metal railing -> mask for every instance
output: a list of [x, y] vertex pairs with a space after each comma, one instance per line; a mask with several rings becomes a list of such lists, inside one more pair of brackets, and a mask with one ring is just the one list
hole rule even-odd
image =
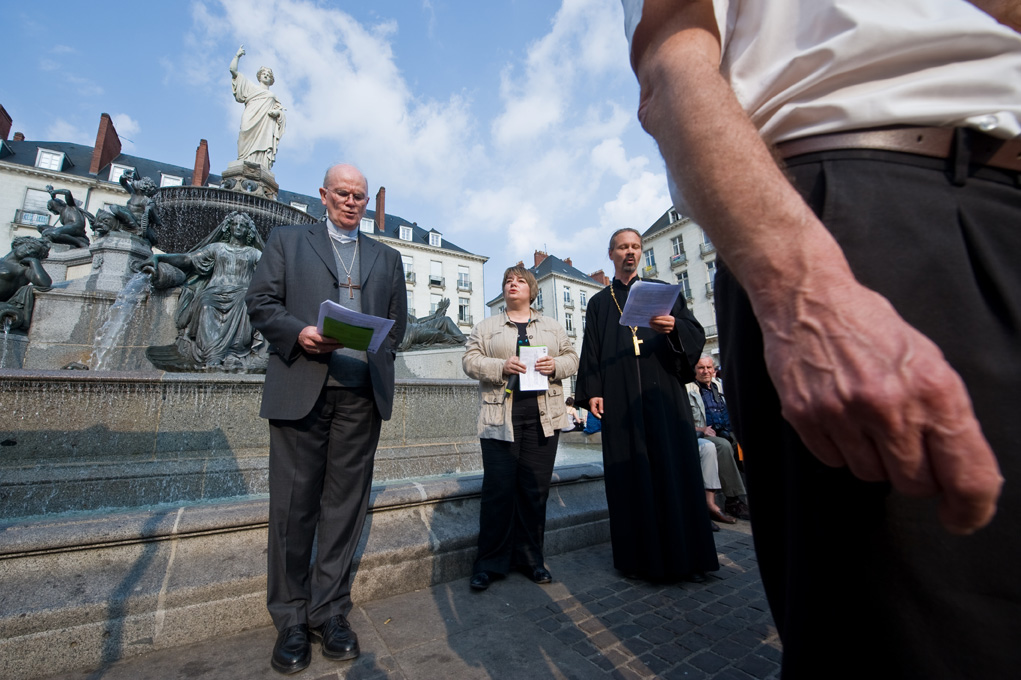
[[713, 296], [714, 292], [714, 282], [710, 281], [705, 284], [706, 288], [706, 293], [707, 297]]
[[457, 288], [459, 291], [463, 291], [472, 292], [472, 285], [471, 281], [463, 280], [458, 279]]
[[439, 276], [430, 275], [429, 280], [429, 286], [445, 288], [445, 277]]
[[706, 339], [714, 337], [718, 336], [718, 329], [717, 325], [711, 325], [704, 328]]
[[710, 243], [701, 243], [700, 246], [700, 254], [703, 256], [713, 253], [716, 249], [714, 244]]
[[672, 255], [670, 259], [670, 264], [671, 268], [676, 268], [681, 266], [687, 263], [687, 258], [686, 253], [683, 252], [678, 254]]
[[405, 273], [406, 283], [416, 284], [416, 273], [413, 271], [406, 271]]

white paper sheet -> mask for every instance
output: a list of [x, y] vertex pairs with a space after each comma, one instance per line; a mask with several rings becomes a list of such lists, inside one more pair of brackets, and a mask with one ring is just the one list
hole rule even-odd
[[[352, 311], [331, 300], [324, 300], [320, 307], [317, 329], [320, 334], [324, 334], [324, 325], [333, 326], [333, 331], [328, 335], [340, 339], [336, 333], [354, 338], [365, 339], [365, 329], [372, 333], [363, 347], [361, 342], [352, 342], [349, 346], [353, 349], [363, 349], [368, 352], [375, 353], [379, 348], [394, 324], [394, 320], [374, 316]], [[339, 327], [331, 322], [339, 322]]]
[[519, 389], [523, 391], [545, 391], [549, 389], [548, 377], [535, 370], [535, 364], [538, 359], [548, 355], [548, 348], [545, 346], [519, 346], [519, 358], [526, 366], [526, 373], [520, 375]]
[[631, 288], [619, 322], [622, 326], [632, 326], [651, 327], [651, 319], [656, 316], [669, 315], [676, 300], [682, 289], [682, 285], [670, 285], [638, 281]]

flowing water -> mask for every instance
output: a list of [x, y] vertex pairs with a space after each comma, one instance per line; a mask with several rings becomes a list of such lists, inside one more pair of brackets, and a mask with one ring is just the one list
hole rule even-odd
[[5, 367], [8, 350], [9, 331], [13, 321], [9, 318], [4, 318], [3, 323], [3, 345], [2, 354], [0, 354], [0, 368]]
[[147, 298], [150, 290], [150, 275], [140, 272], [133, 276], [119, 293], [110, 309], [108, 318], [101, 328], [94, 342], [92, 354], [89, 361], [90, 370], [109, 370], [108, 363], [112, 350], [121, 343], [131, 321], [141, 302]]

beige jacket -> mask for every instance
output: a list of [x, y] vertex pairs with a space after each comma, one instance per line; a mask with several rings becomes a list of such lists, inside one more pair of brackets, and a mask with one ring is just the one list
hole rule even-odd
[[[478, 421], [478, 437], [513, 442], [512, 406], [513, 395], [505, 392], [508, 377], [503, 374], [503, 366], [506, 359], [516, 354], [518, 332], [516, 326], [504, 312], [487, 318], [475, 325], [468, 340], [462, 363], [466, 375], [479, 381], [480, 401], [481, 405]], [[555, 372], [549, 379], [549, 389], [538, 397], [538, 404], [544, 435], [548, 437], [566, 425], [566, 408], [562, 380], [577, 373], [579, 358], [562, 325], [553, 319], [539, 315], [535, 310], [531, 310], [527, 330], [530, 345], [536, 346], [545, 345], [555, 361]]]

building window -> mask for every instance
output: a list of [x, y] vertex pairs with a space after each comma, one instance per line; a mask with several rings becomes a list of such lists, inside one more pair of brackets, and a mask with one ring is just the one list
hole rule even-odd
[[111, 164], [109, 176], [109, 181], [113, 183], [118, 183], [122, 175], [135, 173], [133, 167], [115, 164]]
[[700, 247], [700, 252], [703, 256], [714, 251], [715, 247], [709, 238], [707, 234], [703, 230], [703, 241]]
[[412, 227], [408, 226], [399, 226], [399, 240], [411, 241], [413, 232]]
[[675, 236], [671, 240], [672, 255], [684, 254], [685, 251], [684, 248], [682, 236]]
[[62, 170], [64, 162], [64, 153], [42, 149], [37, 150], [36, 167], [49, 170], [58, 171]]
[[680, 216], [678, 212], [673, 208], [668, 209], [668, 219], [669, 223], [673, 223], [680, 220]]
[[19, 224], [33, 226], [43, 226], [48, 225], [50, 213], [48, 212], [47, 203], [50, 199], [48, 192], [35, 189], [27, 189], [22, 209], [16, 212], [16, 217], [15, 222]]
[[584, 333], [586, 324], [586, 316], [588, 315], [582, 315], [581, 320], [581, 327], [582, 333]]
[[543, 307], [542, 289], [538, 289], [537, 296], [535, 300], [535, 308], [541, 310]]
[[654, 250], [650, 248], [643, 253], [645, 264], [647, 268], [655, 268], [656, 264]]
[[587, 291], [583, 290], [579, 290], [579, 300], [581, 308], [585, 309], [587, 305]]
[[414, 295], [412, 290], [406, 290], [408, 314], [415, 317], [414, 302]]
[[463, 297], [459, 297], [458, 316], [458, 320], [460, 323], [471, 324], [472, 322], [470, 310], [470, 298]]
[[472, 289], [471, 285], [469, 267], [458, 265], [458, 276], [457, 285], [459, 290], [470, 292]]
[[571, 292], [570, 287], [565, 285], [563, 288], [563, 300], [566, 305], [572, 304]]
[[375, 224], [373, 219], [367, 218], [362, 218], [360, 222], [360, 231], [371, 234], [375, 233]]
[[289, 204], [293, 207], [303, 212], [307, 213], [307, 208], [308, 208], [307, 204], [293, 201]]
[[438, 261], [430, 261], [430, 268], [429, 285], [443, 287], [445, 286], [445, 281], [442, 272], [442, 262]]
[[682, 295], [687, 299], [691, 299], [692, 297], [688, 273], [686, 270], [680, 272], [676, 275], [677, 283], [682, 286]]
[[573, 317], [572, 313], [565, 313], [564, 318], [565, 328], [569, 334], [574, 332], [573, 321]]
[[430, 295], [430, 314], [435, 313], [440, 304], [442, 300], [442, 295], [434, 293]]
[[183, 186], [183, 178], [162, 173], [161, 172], [161, 177], [160, 186], [162, 187]]
[[716, 269], [716, 265], [715, 260], [710, 260], [705, 263], [709, 283], [713, 285], [715, 281]]
[[436, 247], [442, 247], [442, 235], [434, 231], [429, 233], [429, 245]]

